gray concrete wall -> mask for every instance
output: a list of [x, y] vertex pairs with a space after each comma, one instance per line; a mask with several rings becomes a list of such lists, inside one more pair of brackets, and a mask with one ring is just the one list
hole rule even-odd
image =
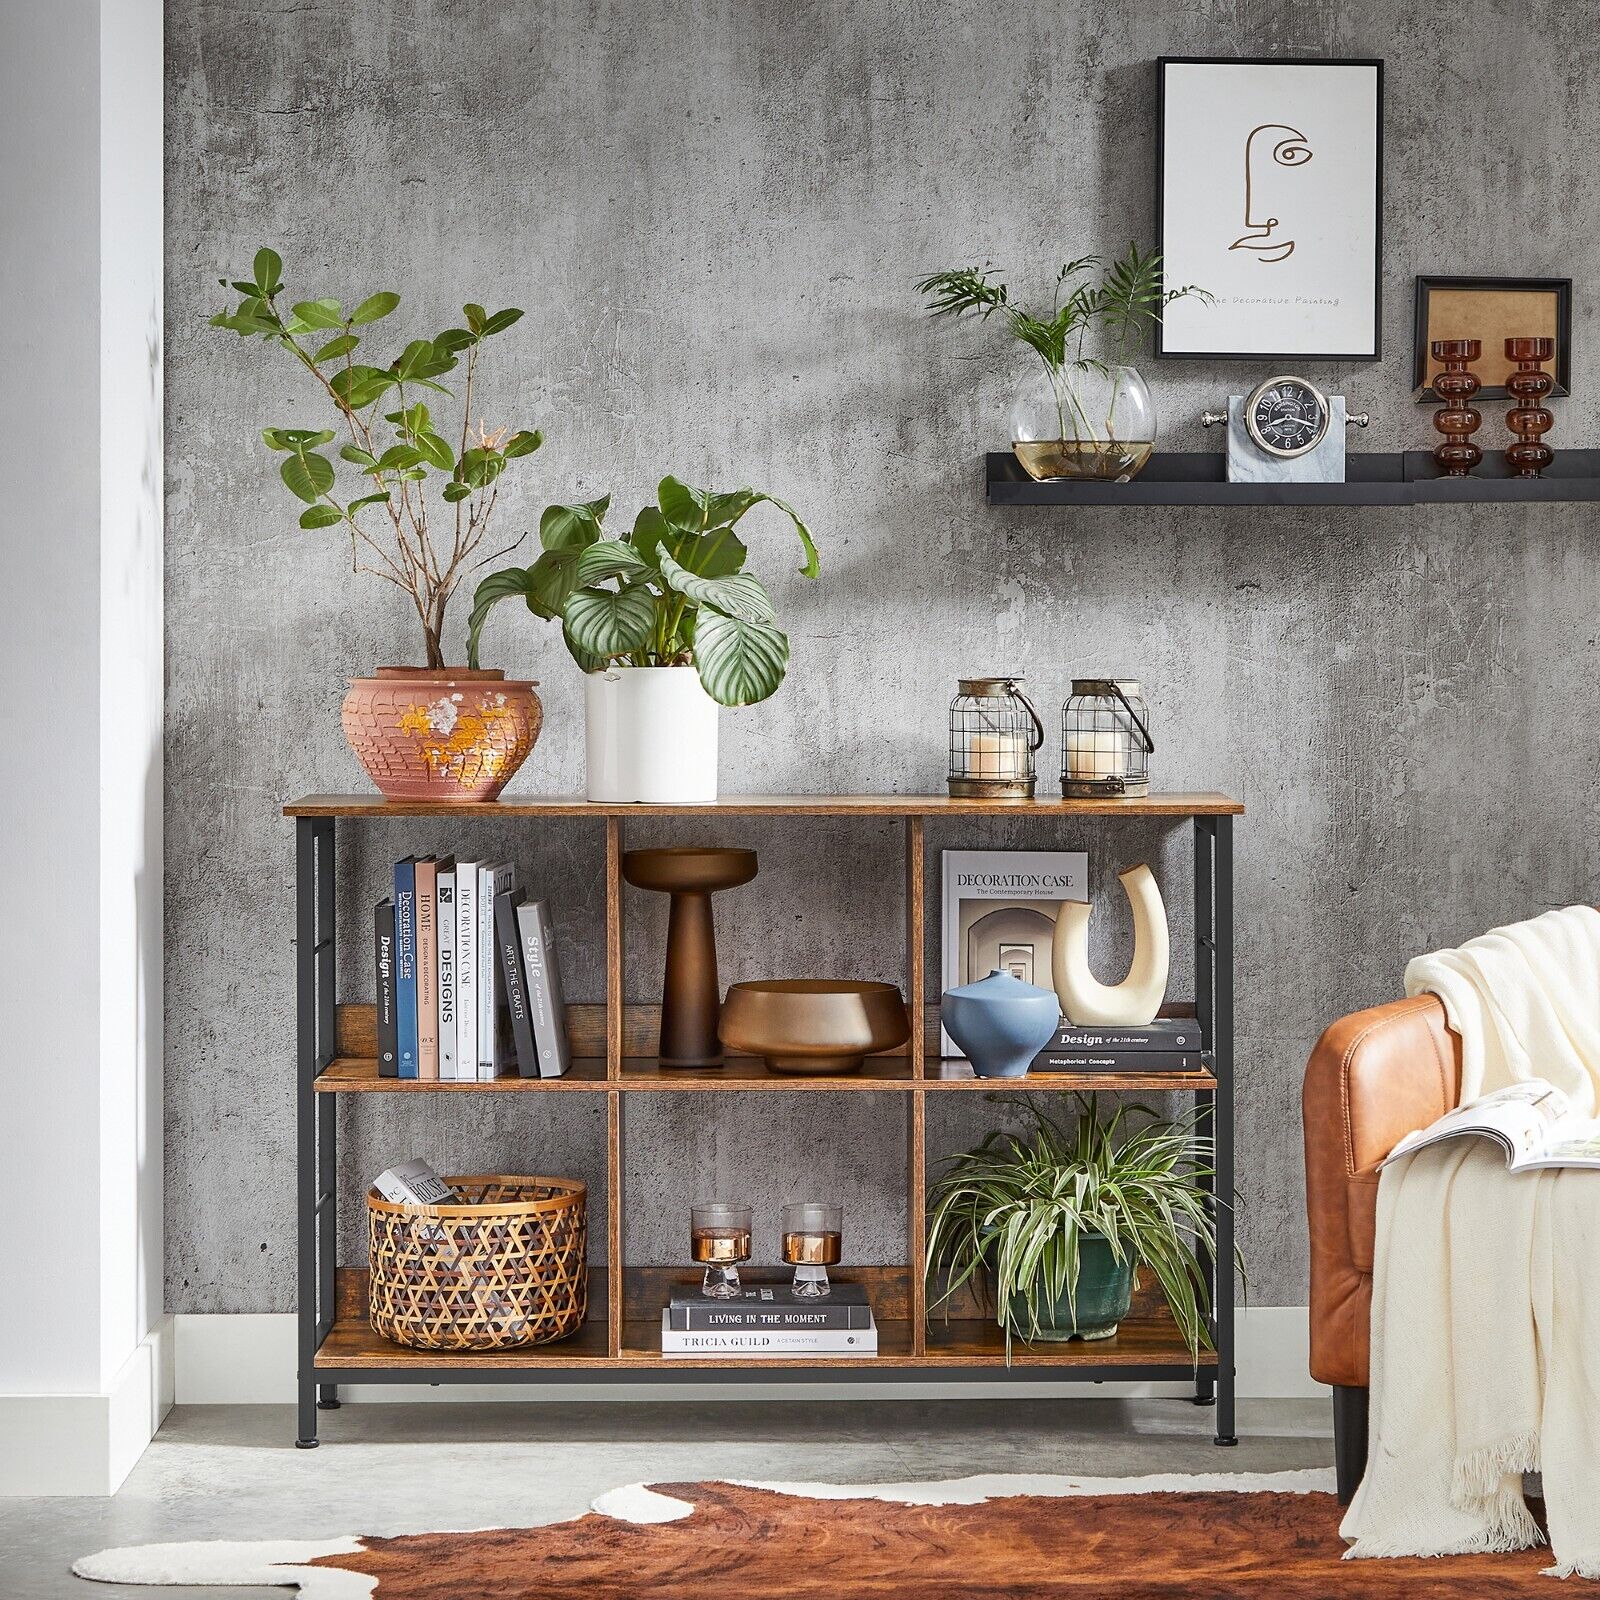
[[[174, 1311], [283, 1310], [293, 1303], [291, 835], [277, 808], [297, 791], [365, 786], [337, 726], [345, 676], [419, 653], [402, 601], [369, 578], [352, 580], [336, 539], [300, 532], [255, 430], [321, 416], [294, 369], [205, 326], [218, 276], [270, 241], [306, 290], [351, 297], [389, 287], [406, 297], [399, 323], [436, 329], [466, 297], [529, 311], [494, 351], [489, 418], [542, 423], [551, 442], [505, 485], [504, 528], [531, 527], [542, 503], [612, 490], [630, 515], [664, 470], [707, 484], [755, 483], [793, 499], [817, 530], [825, 578], [805, 586], [778, 527], [754, 549], [793, 636], [793, 671], [773, 702], [723, 718], [726, 789], [937, 789], [956, 675], [1025, 670], [1043, 706], [1058, 708], [1072, 674], [1109, 667], [1142, 677], [1154, 703], [1157, 784], [1239, 793], [1239, 1121], [1243, 1232], [1256, 1304], [1302, 1302], [1306, 1276], [1297, 1088], [1308, 1048], [1336, 1014], [1394, 995], [1410, 954], [1596, 891], [1594, 673], [1600, 568], [1588, 508], [1008, 513], [984, 507], [980, 452], [1006, 442], [1005, 398], [1022, 358], [988, 333], [925, 322], [909, 284], [920, 271], [991, 258], [1036, 287], [1060, 259], [1151, 236], [1155, 57], [1161, 53], [1373, 55], [1388, 60], [1384, 361], [1309, 373], [1375, 415], [1367, 449], [1431, 443], [1428, 414], [1409, 399], [1410, 289], [1416, 272], [1571, 274], [1576, 280], [1575, 395], [1558, 403], [1556, 447], [1596, 438], [1594, 83], [1600, 40], [1582, 6], [1523, 10], [1471, 0], [1439, 18], [1412, 5], [1102, 3], [655, 4], [353, 3], [336, 7], [168, 6], [168, 1297]], [[769, 1206], [803, 1189], [841, 1191], [859, 1258], [894, 1259], [905, 1218], [898, 1107], [873, 1096], [632, 1102], [628, 1178], [641, 1202], [629, 1247], [637, 1259], [675, 1256], [691, 1191], [742, 1188]], [[893, 976], [901, 900], [892, 827], [725, 826], [716, 835], [759, 845], [762, 877], [724, 905], [725, 976], [841, 969]], [[604, 1133], [598, 1107], [567, 1096], [535, 1106], [359, 1106], [345, 1113], [348, 1177], [406, 1155], [600, 1175]], [[573, 998], [601, 998], [600, 830], [552, 827], [498, 840], [398, 824], [346, 836], [345, 901], [357, 929], [393, 854], [501, 843], [556, 900]], [[542, 679], [548, 725], [515, 790], [572, 791], [582, 782], [578, 675], [550, 631], [507, 609], [490, 627], [488, 657]], [[1263, 369], [1151, 364], [1166, 447], [1202, 448], [1194, 416]], [[1075, 828], [1103, 890], [1124, 861], [1154, 853], [1184, 928], [1183, 838]], [[967, 1098], [929, 1114], [939, 1149], [971, 1141], [994, 1112]], [[650, 997], [660, 956], [658, 909], [639, 904], [651, 933], [630, 952], [631, 996]], [[1110, 903], [1100, 940], [1110, 969], [1124, 912]], [[346, 971], [346, 995], [364, 994], [364, 961]], [[932, 842], [982, 843], [967, 827]]]

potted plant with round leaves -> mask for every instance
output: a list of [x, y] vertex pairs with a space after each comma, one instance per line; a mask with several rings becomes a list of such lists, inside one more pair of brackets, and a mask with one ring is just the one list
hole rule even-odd
[[[356, 357], [372, 326], [391, 316], [401, 301], [395, 292], [376, 292], [348, 311], [332, 298], [303, 299], [287, 305], [280, 255], [264, 248], [255, 255], [251, 277], [227, 283], [243, 297], [235, 308], [212, 317], [211, 324], [278, 348], [307, 371], [332, 409], [336, 428], [268, 427], [261, 432], [266, 447], [281, 456], [278, 476], [303, 507], [298, 522], [306, 530], [338, 529], [349, 541], [352, 572], [372, 574], [401, 590], [413, 605], [423, 634], [425, 666], [379, 667], [373, 677], [352, 679], [343, 707], [343, 727], [353, 749], [382, 793], [393, 799], [492, 799], [516, 771], [538, 737], [543, 712], [532, 681], [506, 679], [502, 671], [446, 666], [445, 615], [452, 596], [473, 569], [508, 551], [484, 553], [504, 471], [543, 443], [538, 429], [491, 428], [473, 411], [479, 359], [486, 342], [522, 318], [516, 307], [490, 313], [475, 303], [463, 307], [464, 325], [410, 341], [383, 365]], [[460, 372], [459, 418], [446, 421], [434, 396], [457, 398], [439, 379]], [[342, 435], [336, 466], [327, 449]]]
[[735, 529], [751, 510], [765, 503], [788, 515], [803, 548], [802, 576], [818, 576], [818, 555], [809, 531], [791, 505], [749, 487], [721, 492], [696, 489], [669, 475], [659, 483], [656, 503], [640, 510], [629, 534], [610, 538], [601, 526], [611, 498], [546, 508], [539, 527], [543, 552], [531, 566], [497, 571], [478, 584], [469, 624], [468, 660], [475, 663], [485, 618], [500, 600], [520, 597], [537, 617], [560, 621], [566, 645], [586, 678], [587, 795], [592, 801], [694, 803], [717, 798], [717, 708], [755, 704], [775, 693], [786, 673], [790, 648], [766, 588], [744, 568], [748, 550]]

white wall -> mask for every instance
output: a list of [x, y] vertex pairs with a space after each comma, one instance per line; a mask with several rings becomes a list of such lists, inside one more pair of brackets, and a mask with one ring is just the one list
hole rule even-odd
[[0, 1319], [0, 1420], [20, 1429], [0, 1474], [0, 1490], [104, 1491], [131, 1465], [161, 1404], [161, 1195], [161, 550], [162, 12], [160, 0], [14, 0], [0, 8], [0, 303], [9, 357], [0, 367], [0, 431], [14, 466], [14, 493], [0, 531], [6, 602], [0, 656], [14, 726], [0, 808], [11, 904], [33, 910], [0, 919], [0, 1171], [32, 1212], [27, 1280]]

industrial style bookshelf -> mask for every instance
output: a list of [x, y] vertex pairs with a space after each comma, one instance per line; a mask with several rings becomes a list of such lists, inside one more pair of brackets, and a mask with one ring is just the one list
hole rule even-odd
[[[336, 1407], [341, 1383], [535, 1382], [545, 1379], [829, 1381], [967, 1376], [1194, 1382], [1196, 1403], [1216, 1405], [1216, 1443], [1234, 1444], [1234, 1258], [1232, 1206], [1234, 1158], [1232, 821], [1243, 805], [1219, 793], [1175, 793], [1144, 798], [990, 801], [933, 796], [738, 796], [695, 805], [609, 805], [568, 798], [520, 798], [487, 803], [408, 803], [356, 795], [310, 795], [283, 808], [296, 830], [298, 1054], [296, 1078], [299, 1254], [298, 1445], [317, 1443], [317, 1409]], [[857, 1073], [810, 1077], [771, 1075], [758, 1059], [731, 1058], [721, 1069], [662, 1068], [655, 1056], [660, 1008], [627, 1004], [624, 994], [625, 887], [621, 867], [628, 821], [664, 817], [893, 818], [903, 825], [905, 883], [905, 995], [914, 1027], [902, 1053], [873, 1056]], [[1194, 854], [1194, 1010], [1201, 1032], [1203, 1070], [1186, 1074], [1035, 1075], [1004, 1083], [976, 1078], [968, 1062], [940, 1056], [936, 982], [931, 993], [926, 961], [925, 824], [931, 818], [1020, 816], [1059, 820], [1161, 818], [1192, 822]], [[1144, 1290], [1114, 1337], [1090, 1343], [1014, 1344], [1008, 1366], [1003, 1333], [968, 1296], [930, 1314], [924, 1287], [927, 1098], [999, 1088], [1032, 1092], [1156, 1090], [1194, 1094], [1202, 1132], [1216, 1140], [1208, 1197], [1216, 1222], [1212, 1341], [1196, 1366], [1164, 1304]], [[686, 1267], [631, 1266], [626, 1259], [624, 1152], [628, 1104], [634, 1095], [845, 1092], [899, 1097], [907, 1151], [905, 1263], [837, 1271], [869, 1286], [880, 1331], [876, 1357], [664, 1358], [658, 1316], [672, 1283], [691, 1276]], [[564, 1078], [455, 1083], [379, 1077], [371, 1004], [339, 1004], [336, 992], [336, 827], [418, 817], [465, 821], [590, 819], [605, 823], [606, 981], [605, 1004], [569, 1004], [566, 1021], [575, 1060]], [[588, 1321], [571, 1339], [518, 1351], [452, 1354], [412, 1350], [385, 1340], [367, 1325], [367, 1271], [337, 1265], [337, 1106], [340, 1095], [601, 1095], [606, 1102], [606, 1248], [604, 1265], [591, 1269]]]

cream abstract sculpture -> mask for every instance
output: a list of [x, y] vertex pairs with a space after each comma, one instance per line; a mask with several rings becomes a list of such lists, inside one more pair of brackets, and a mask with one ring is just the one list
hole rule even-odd
[[1131, 906], [1134, 926], [1134, 950], [1128, 974], [1121, 983], [1107, 986], [1094, 979], [1089, 966], [1087, 944], [1090, 904], [1074, 900], [1063, 901], [1057, 917], [1052, 956], [1053, 985], [1066, 1018], [1075, 1025], [1145, 1026], [1156, 1018], [1168, 983], [1170, 953], [1168, 923], [1155, 878], [1146, 864], [1140, 863], [1118, 874]]

